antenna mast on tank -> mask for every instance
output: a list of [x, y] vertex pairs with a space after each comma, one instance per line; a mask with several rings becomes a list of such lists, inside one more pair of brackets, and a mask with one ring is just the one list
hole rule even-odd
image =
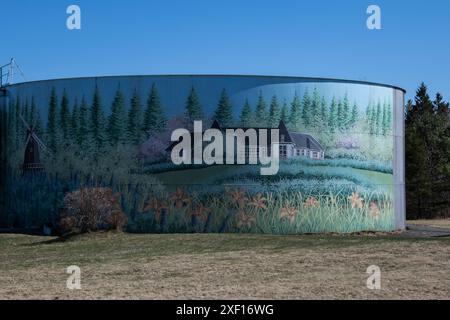
[[20, 74], [24, 81], [26, 81], [26, 78], [20, 67], [14, 58], [11, 58], [10, 62], [0, 67], [0, 87], [2, 87], [13, 84], [14, 76], [14, 75], [16, 71]]

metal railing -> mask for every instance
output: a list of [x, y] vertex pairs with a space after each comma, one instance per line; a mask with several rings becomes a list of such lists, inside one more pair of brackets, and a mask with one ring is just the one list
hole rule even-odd
[[2, 66], [0, 66], [0, 88], [12, 84], [14, 79], [15, 70], [17, 70], [24, 80], [26, 81], [26, 78], [20, 67], [17, 63], [14, 58], [11, 58], [10, 62]]

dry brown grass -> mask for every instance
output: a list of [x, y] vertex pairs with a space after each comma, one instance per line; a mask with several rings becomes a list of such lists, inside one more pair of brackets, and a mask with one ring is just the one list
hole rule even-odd
[[[450, 239], [414, 239], [392, 236], [281, 236], [255, 235], [135, 235], [115, 233], [83, 235], [65, 242], [52, 241], [48, 238], [18, 235], [0, 235], [0, 299], [6, 299], [187, 299], [405, 299], [450, 299]], [[82, 271], [82, 290], [72, 291], [66, 288], [66, 268], [70, 265], [79, 265]], [[366, 288], [367, 267], [374, 264], [380, 266], [382, 273], [382, 290], [373, 291]]]
[[450, 219], [438, 219], [434, 220], [412, 220], [408, 221], [408, 224], [420, 225], [424, 225], [432, 227], [443, 228], [450, 228]]

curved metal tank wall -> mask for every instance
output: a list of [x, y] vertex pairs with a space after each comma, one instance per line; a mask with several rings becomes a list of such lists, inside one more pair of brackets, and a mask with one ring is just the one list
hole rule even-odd
[[[177, 191], [187, 198], [179, 212], [172, 213], [174, 225], [184, 214], [186, 229], [167, 228], [174, 232], [190, 231], [191, 220], [189, 210], [195, 211], [197, 206], [229, 194], [242, 189], [241, 197], [257, 207], [238, 208], [240, 204], [223, 203], [210, 210], [216, 217], [210, 232], [223, 231], [224, 221], [228, 219], [226, 232], [253, 232], [292, 233], [333, 231], [342, 232], [403, 229], [405, 224], [404, 173], [404, 121], [403, 116], [404, 90], [392, 86], [354, 81], [292, 77], [199, 75], [195, 76], [130, 76], [59, 79], [22, 83], [7, 87], [12, 101], [6, 108], [14, 111], [18, 101], [22, 110], [30, 110], [32, 100], [39, 111], [42, 125], [46, 126], [51, 91], [55, 90], [59, 109], [62, 95], [67, 95], [70, 111], [76, 100], [79, 106], [83, 99], [91, 106], [94, 93], [97, 87], [106, 122], [117, 90], [122, 93], [126, 112], [130, 110], [130, 100], [135, 92], [140, 97], [142, 112], [147, 108], [147, 99], [153, 85], [156, 89], [167, 123], [185, 117], [187, 98], [194, 88], [204, 114], [204, 129], [210, 125], [224, 89], [235, 121], [234, 127], [238, 127], [243, 107], [247, 101], [254, 115], [262, 100], [266, 105], [267, 123], [247, 123], [245, 127], [277, 128], [283, 107], [287, 107], [286, 126], [292, 141], [292, 153], [280, 165], [279, 173], [269, 178], [255, 175], [255, 170], [244, 166], [203, 167], [182, 169], [173, 167], [167, 158], [154, 160], [151, 146], [170, 145], [170, 132], [160, 132], [138, 146], [146, 167], [141, 173], [152, 177], [167, 193], [164, 197], [170, 200]], [[139, 214], [152, 197], [140, 196], [132, 200], [126, 199], [131, 193], [122, 196], [124, 209], [133, 225], [130, 229], [137, 228], [143, 218]], [[156, 221], [158, 215], [149, 209], [145, 219]], [[313, 143], [310, 151], [301, 142], [302, 138]], [[78, 189], [76, 183], [68, 184], [66, 192]], [[11, 164], [11, 171], [20, 170], [20, 163]], [[296, 100], [300, 110], [297, 117], [293, 113]], [[24, 146], [19, 143], [14, 150], [21, 153]], [[49, 136], [42, 130], [42, 140], [47, 141]], [[49, 159], [45, 159], [46, 171], [54, 173], [48, 167]], [[202, 185], [202, 190], [195, 190], [194, 185]], [[274, 110], [271, 121], [270, 114], [271, 103]], [[112, 157], [110, 149], [103, 157]], [[209, 219], [206, 213], [204, 224]], [[159, 232], [150, 228], [149, 232]], [[141, 152], [144, 145], [147, 151]]]
[[9, 99], [8, 92], [6, 89], [0, 88], [0, 213], [6, 213], [5, 200], [5, 196], [6, 192], [5, 188], [6, 182], [6, 178], [7, 170], [6, 172], [7, 155], [6, 151], [7, 151], [7, 107], [9, 104]]

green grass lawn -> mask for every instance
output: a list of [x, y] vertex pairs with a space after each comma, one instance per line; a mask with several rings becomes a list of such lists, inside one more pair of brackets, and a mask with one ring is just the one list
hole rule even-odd
[[185, 185], [203, 185], [214, 184], [214, 183], [218, 176], [222, 175], [229, 172], [235, 172], [237, 168], [239, 170], [249, 166], [241, 165], [243, 166], [229, 165], [216, 165], [207, 167], [195, 169], [180, 170], [164, 172], [164, 173], [155, 174], [155, 177], [168, 187], [176, 185], [180, 186]]
[[[450, 283], [450, 239], [412, 239], [394, 235], [339, 236], [333, 235], [293, 236], [218, 234], [187, 234], [143, 235], [116, 233], [99, 233], [74, 237], [64, 242], [54, 238], [18, 235], [0, 235], [0, 299], [20, 298], [59, 299], [101, 299], [105, 298], [122, 299], [134, 298], [139, 299], [276, 299], [280, 298], [295, 299], [307, 298], [324, 299], [392, 299], [397, 298], [426, 299], [448, 299]], [[376, 291], [366, 289], [366, 268], [371, 265], [378, 265], [382, 272], [382, 290]], [[81, 269], [82, 289], [73, 291], [66, 288], [66, 267], [77, 264]]]
[[392, 192], [393, 188], [393, 175], [391, 174], [383, 173], [374, 171], [359, 169], [351, 168], [352, 172], [358, 173], [372, 180], [374, 184], [380, 185], [381, 187], [386, 189], [388, 192]]
[[[195, 169], [191, 169], [171, 171], [155, 174], [155, 177], [161, 181], [164, 184], [168, 186], [197, 185], [208, 185], [215, 184], [215, 181], [222, 176], [228, 173], [235, 173], [244, 172], [251, 167], [247, 165], [217, 165]], [[346, 167], [326, 166], [321, 165], [317, 167], [324, 170], [332, 168], [335, 169], [339, 169], [343, 172], [350, 173], [354, 173], [365, 177], [371, 180], [375, 184], [381, 185], [383, 187], [387, 188], [388, 192], [392, 190], [393, 176], [390, 174], [367, 170]], [[315, 167], [309, 165], [307, 167]]]

